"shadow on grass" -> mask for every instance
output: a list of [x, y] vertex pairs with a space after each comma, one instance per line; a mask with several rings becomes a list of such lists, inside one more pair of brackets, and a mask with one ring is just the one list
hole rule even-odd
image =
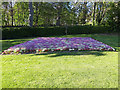
[[2, 42], [2, 52], [10, 47], [12, 47], [12, 46], [20, 44], [30, 40], [32, 40], [32, 38], [27, 38], [29, 39], [16, 39], [4, 40], [0, 41]]
[[85, 55], [89, 55], [102, 56], [106, 55], [107, 54], [103, 53], [105, 51], [56, 51], [52, 52], [47, 52], [38, 54], [34, 54], [31, 56], [44, 55], [48, 55], [48, 57], [52, 57], [65, 56], [71, 56], [69, 55], [74, 56]]

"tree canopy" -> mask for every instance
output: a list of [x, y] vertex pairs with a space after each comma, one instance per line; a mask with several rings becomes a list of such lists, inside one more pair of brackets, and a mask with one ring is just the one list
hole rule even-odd
[[21, 25], [32, 26], [63, 26], [67, 24], [68, 25], [106, 25], [114, 25], [113, 29], [114, 28], [119, 27], [120, 19], [119, 20], [120, 12], [120, 2], [15, 2], [13, 6], [12, 2], [2, 2], [2, 26], [17, 26]]

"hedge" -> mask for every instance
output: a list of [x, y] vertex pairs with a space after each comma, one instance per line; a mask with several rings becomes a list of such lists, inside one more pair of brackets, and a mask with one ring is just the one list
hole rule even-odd
[[[2, 28], [2, 39], [11, 39], [15, 38], [13, 39], [17, 38], [15, 39], [19, 38], [32, 37], [42, 37], [60, 35], [66, 35], [66, 27], [62, 27], [62, 26], [60, 27], [16, 27], [12, 28], [14, 27], [6, 28]], [[75, 34], [88, 34], [103, 33], [107, 33], [112, 32], [111, 28], [107, 26], [94, 26], [86, 25], [84, 26], [68, 26], [67, 29], [67, 33], [68, 35]]]

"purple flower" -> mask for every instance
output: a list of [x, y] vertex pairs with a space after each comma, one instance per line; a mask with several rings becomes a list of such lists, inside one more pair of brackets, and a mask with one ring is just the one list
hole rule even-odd
[[19, 48], [19, 50], [23, 50], [28, 52], [35, 51], [41, 49], [43, 50], [41, 51], [48, 51], [48, 49], [53, 51], [54, 50], [72, 50], [76, 49], [81, 50], [107, 50], [105, 51], [110, 50], [115, 50], [115, 49], [103, 43], [93, 39], [89, 37], [77, 37], [69, 38], [65, 38], [51, 37], [53, 38], [45, 37], [41, 37], [34, 39], [30, 41], [25, 42], [11, 47], [4, 52], [6, 52], [10, 51], [11, 52], [16, 52], [16, 49]]

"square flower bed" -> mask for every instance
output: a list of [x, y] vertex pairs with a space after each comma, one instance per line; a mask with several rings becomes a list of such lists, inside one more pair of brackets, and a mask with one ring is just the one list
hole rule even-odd
[[40, 37], [35, 39], [34, 39], [30, 41], [25, 42], [11, 47], [6, 50], [3, 50], [5, 51], [1, 54], [8, 54], [23, 53], [38, 53], [42, 52], [55, 51], [68, 51], [79, 50], [77, 51], [81, 50], [79, 51], [84, 50], [96, 50], [103, 51], [101, 50], [110, 51], [114, 51], [115, 49], [103, 43], [93, 39], [89, 37], [77, 37], [69, 38], [65, 38], [51, 37], [53, 38], [47, 37]]

